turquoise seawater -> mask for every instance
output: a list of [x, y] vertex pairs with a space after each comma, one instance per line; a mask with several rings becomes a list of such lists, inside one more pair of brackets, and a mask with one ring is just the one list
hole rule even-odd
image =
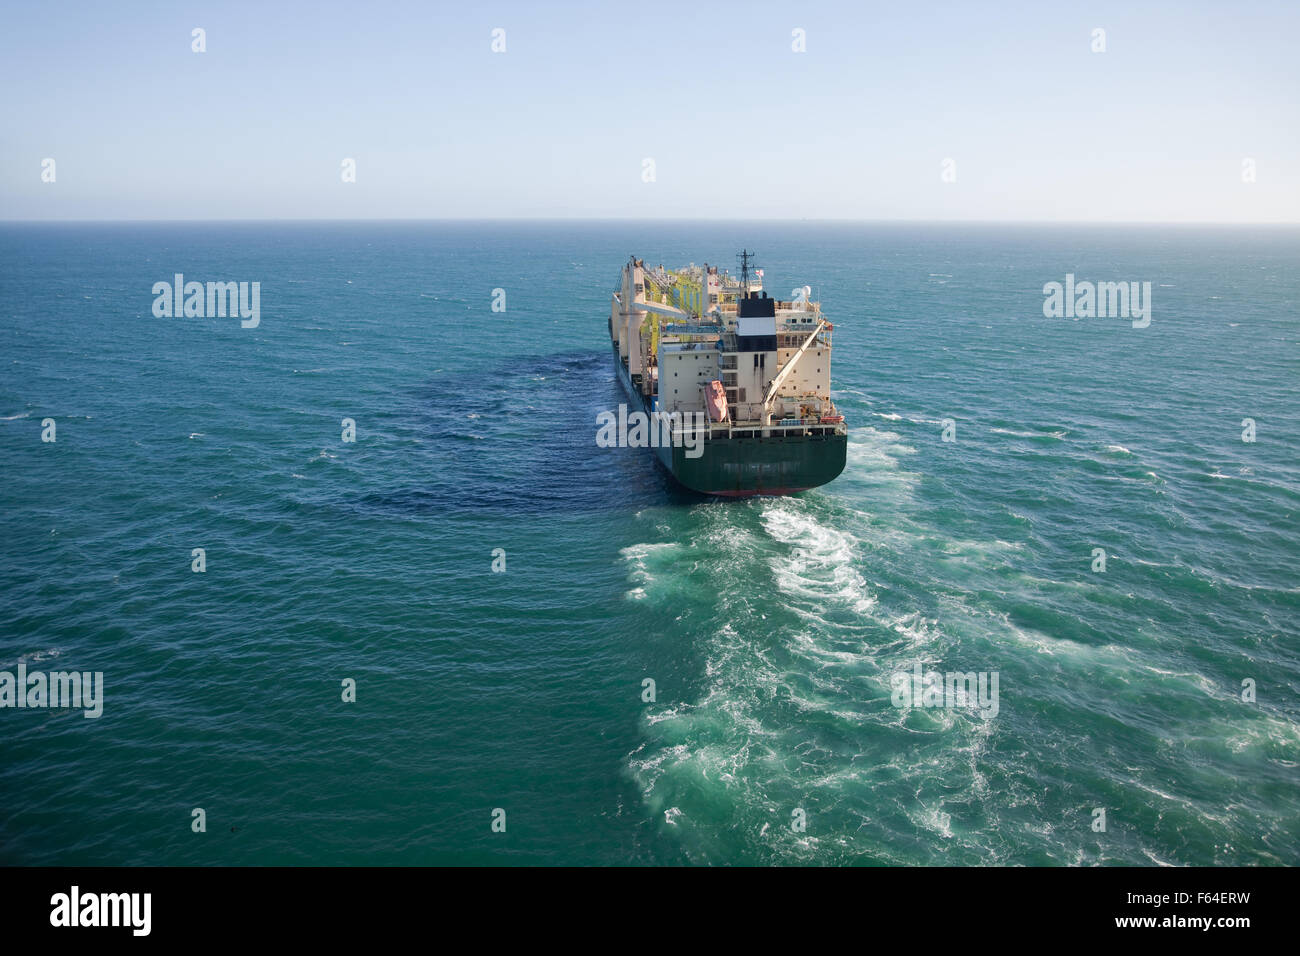
[[[666, 864], [1294, 864], [1300, 861], [1300, 277], [1300, 230], [1257, 228], [615, 223], [204, 224], [2, 225], [0, 233], [0, 669], [103, 671], [103, 716], [53, 709], [0, 709], [0, 863], [125, 864]], [[625, 258], [733, 265], [740, 248], [756, 249], [772, 291], [810, 284], [835, 326], [834, 391], [851, 427], [848, 468], [833, 484], [792, 498], [713, 501], [678, 491], [645, 451], [596, 448], [595, 415], [622, 402], [605, 337], [610, 294]], [[261, 282], [259, 327], [230, 318], [155, 318], [152, 285], [181, 271], [188, 279]], [[1152, 320], [1044, 318], [1042, 285], [1070, 274], [1092, 281], [1151, 281]], [[998, 673], [999, 712], [894, 706], [890, 677], [919, 663], [926, 670]], [[206, 549], [206, 572], [191, 572], [193, 548]], [[356, 442], [342, 442], [342, 419], [356, 420]], [[192, 832], [193, 809], [206, 810], [207, 832]]]

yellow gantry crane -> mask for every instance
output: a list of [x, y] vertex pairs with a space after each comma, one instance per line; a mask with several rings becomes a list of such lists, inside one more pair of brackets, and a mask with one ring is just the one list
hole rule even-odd
[[704, 291], [702, 281], [693, 277], [687, 270], [665, 270], [661, 267], [657, 270], [644, 272], [646, 300], [661, 304], [675, 311], [648, 310], [653, 314], [650, 347], [651, 354], [656, 353], [664, 319], [688, 320], [703, 314]]

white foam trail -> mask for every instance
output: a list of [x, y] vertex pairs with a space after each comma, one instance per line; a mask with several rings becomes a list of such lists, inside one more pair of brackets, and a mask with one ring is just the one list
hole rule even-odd
[[1066, 438], [1067, 430], [1056, 430], [1048, 432], [1040, 431], [1020, 431], [1011, 429], [995, 428], [988, 429], [992, 433], [1001, 434], [1015, 437], [1026, 438], [1035, 438], [1048, 437], [1058, 439]]
[[843, 601], [859, 614], [866, 614], [876, 603], [862, 576], [853, 566], [855, 559], [855, 539], [847, 532], [823, 525], [807, 511], [789, 502], [782, 501], [765, 507], [760, 517], [765, 529], [772, 538], [791, 548], [789, 553], [775, 559], [772, 565], [778, 586], [783, 591], [814, 603], [814, 610], [829, 601]]
[[624, 596], [634, 600], [644, 600], [647, 595], [646, 587], [655, 583], [660, 564], [671, 561], [680, 546], [675, 542], [646, 542], [631, 545], [620, 550], [620, 556], [629, 566], [628, 579], [634, 586]]

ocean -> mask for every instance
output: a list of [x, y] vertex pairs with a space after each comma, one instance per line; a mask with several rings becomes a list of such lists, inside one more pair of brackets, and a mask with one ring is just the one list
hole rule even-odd
[[[496, 221], [492, 222], [0, 224], [0, 670], [102, 672], [102, 715], [75, 708], [0, 708], [0, 864], [440, 864], [1176, 865], [1300, 863], [1300, 270], [1300, 229], [1282, 227]], [[606, 337], [610, 295], [624, 261], [734, 265], [741, 248], [754, 250], [776, 295], [807, 283], [836, 328], [832, 388], [851, 429], [847, 469], [834, 483], [790, 498], [707, 500], [676, 487], [645, 450], [596, 447], [596, 415], [623, 402]], [[155, 316], [153, 286], [180, 273], [188, 280], [260, 283], [260, 318]], [[1045, 283], [1150, 282], [1150, 319], [1046, 317]], [[997, 710], [897, 701], [900, 673], [996, 674]]]

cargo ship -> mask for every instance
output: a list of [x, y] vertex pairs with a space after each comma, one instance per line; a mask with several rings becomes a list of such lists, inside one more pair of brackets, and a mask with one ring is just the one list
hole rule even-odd
[[795, 493], [826, 484], [841, 474], [846, 462], [847, 424], [829, 395], [832, 328], [806, 285], [793, 291], [789, 302], [771, 298], [763, 288], [763, 270], [756, 268], [750, 251], [740, 253], [738, 276], [710, 265], [649, 269], [634, 256], [625, 266], [612, 300], [609, 327], [616, 372], [636, 411], [662, 426], [663, 440], [649, 445], [661, 463], [680, 484], [699, 493], [723, 496], [780, 495]]

